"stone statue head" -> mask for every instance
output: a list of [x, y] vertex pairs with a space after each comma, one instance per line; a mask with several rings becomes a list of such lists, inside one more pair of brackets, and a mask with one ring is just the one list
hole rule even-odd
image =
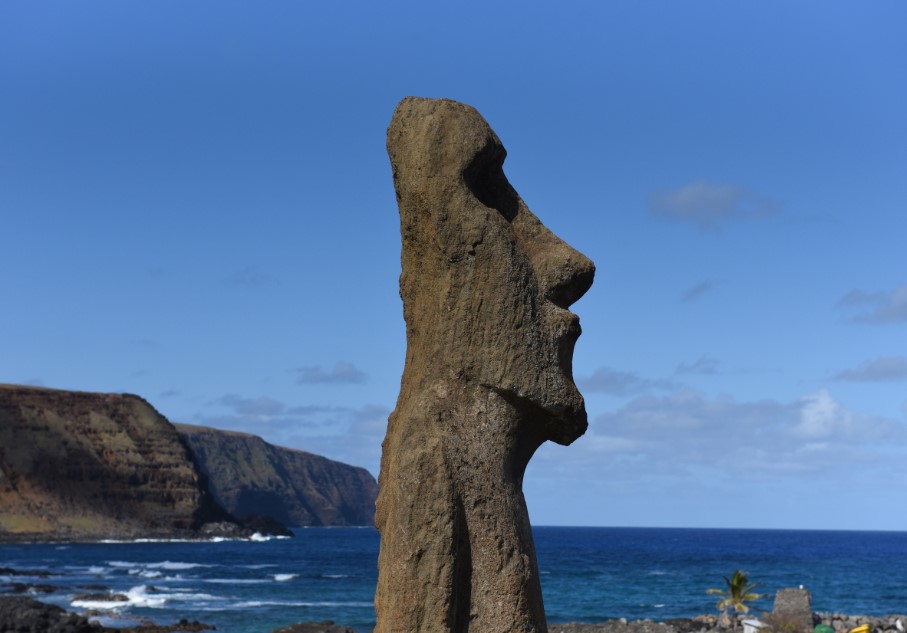
[[567, 309], [589, 289], [594, 275], [594, 264], [547, 229], [531, 211], [509, 183], [502, 170], [506, 152], [496, 134], [474, 107], [448, 100], [405, 98], [398, 106], [388, 131], [388, 146], [399, 207], [403, 240], [401, 286], [407, 330], [408, 348], [403, 383], [423, 382], [418, 388], [442, 391], [453, 381], [466, 381], [497, 392], [520, 408], [530, 408], [541, 439], [568, 445], [587, 429], [585, 405], [572, 377], [573, 349], [580, 332], [579, 318]]

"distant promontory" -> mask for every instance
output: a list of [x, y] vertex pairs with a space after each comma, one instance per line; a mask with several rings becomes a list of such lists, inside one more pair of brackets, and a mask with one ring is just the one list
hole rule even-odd
[[0, 541], [91, 541], [105, 539], [247, 537], [256, 531], [287, 532], [262, 514], [289, 525], [363, 525], [372, 523], [377, 484], [367, 471], [304, 452], [275, 447], [254, 436], [180, 425], [179, 430], [141, 397], [128, 394], [91, 393], [0, 384]]
[[210, 491], [221, 505], [234, 515], [265, 514], [289, 526], [350, 526], [373, 525], [378, 483], [366, 469], [345, 464], [303, 451], [275, 446], [254, 435], [183, 424], [175, 424], [193, 453], [201, 471], [208, 478]]

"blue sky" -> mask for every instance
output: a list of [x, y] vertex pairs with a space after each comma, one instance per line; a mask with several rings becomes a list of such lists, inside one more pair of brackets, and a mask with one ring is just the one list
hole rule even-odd
[[478, 107], [509, 149], [505, 173], [537, 216], [599, 266], [595, 285], [574, 308], [584, 324], [574, 363], [592, 425], [572, 447], [544, 446], [530, 465], [525, 485], [531, 516], [537, 524], [875, 529], [907, 530], [907, 208], [907, 6], [902, 2], [629, 2], [503, 3], [117, 2], [4, 2], [0, 7], [0, 219], [2, 247], [0, 382], [141, 394], [171, 420], [245, 431], [377, 471], [386, 417], [396, 400], [405, 348], [400, 300], [398, 217], [383, 138], [395, 104], [406, 95], [454, 98]]

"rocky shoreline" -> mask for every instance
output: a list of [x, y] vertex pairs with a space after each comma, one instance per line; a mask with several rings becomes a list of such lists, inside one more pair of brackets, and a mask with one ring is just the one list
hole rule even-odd
[[[702, 615], [691, 619], [681, 618], [662, 621], [646, 620], [629, 621], [622, 618], [599, 623], [579, 623], [549, 624], [549, 633], [731, 633], [735, 628], [721, 626], [718, 616]], [[883, 616], [849, 615], [838, 613], [812, 613], [813, 626], [820, 625], [830, 626], [836, 633], [844, 633], [862, 625], [869, 625], [871, 633], [903, 633], [898, 627], [898, 620], [902, 626], [907, 626], [907, 615], [892, 614]], [[785, 628], [777, 633], [812, 633], [812, 627]], [[743, 632], [743, 620], [760, 619], [756, 614], [738, 618], [737, 632]], [[766, 631], [775, 629], [761, 629]]]
[[[181, 620], [177, 623], [164, 625], [149, 623], [127, 628], [112, 628], [104, 627], [84, 616], [68, 612], [57, 606], [47, 604], [26, 596], [2, 596], [0, 600], [0, 632], [13, 631], [17, 633], [168, 633], [216, 630], [213, 626], [196, 621]], [[756, 616], [740, 617], [737, 628], [722, 626], [717, 616], [703, 615], [691, 619], [681, 618], [662, 621], [616, 619], [598, 623], [583, 623], [575, 622], [549, 625], [549, 633], [718, 633], [743, 632], [743, 619], [757, 619]], [[869, 625], [871, 633], [902, 633], [897, 623], [907, 624], [907, 615], [887, 615], [883, 616], [849, 615], [838, 613], [813, 613], [813, 625], [827, 625], [837, 633], [845, 633], [858, 626]], [[327, 621], [317, 622], [303, 622], [276, 629], [271, 633], [355, 633], [354, 629]], [[764, 629], [776, 633], [812, 633], [809, 627], [791, 628], [786, 626], [779, 631]]]

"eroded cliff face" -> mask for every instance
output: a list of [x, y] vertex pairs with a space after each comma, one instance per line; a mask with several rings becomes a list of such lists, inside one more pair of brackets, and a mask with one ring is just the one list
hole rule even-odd
[[206, 523], [225, 522], [217, 532], [239, 527], [230, 523], [231, 517], [212, 498], [177, 430], [147, 402], [136, 395], [87, 393], [0, 384], [0, 539], [80, 539], [195, 536]]
[[253, 435], [197, 426], [177, 424], [177, 428], [183, 435], [194, 454], [201, 470], [208, 478], [210, 491], [218, 502], [235, 515], [261, 514], [270, 516], [289, 526], [347, 526], [372, 525], [378, 488], [375, 480], [367, 470], [338, 462], [303, 451], [274, 446]]

